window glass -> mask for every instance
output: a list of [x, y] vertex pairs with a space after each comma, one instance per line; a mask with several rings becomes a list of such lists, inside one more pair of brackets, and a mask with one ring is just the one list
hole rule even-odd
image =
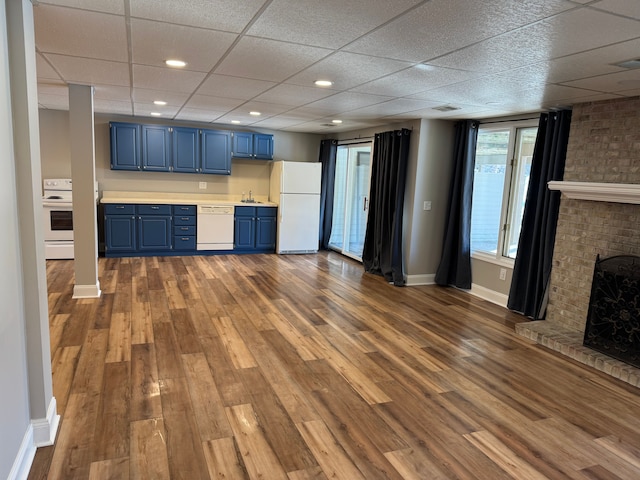
[[480, 128], [477, 141], [472, 204], [471, 235], [471, 253], [479, 253], [499, 259], [503, 257], [514, 259], [516, 255], [529, 180], [531, 164], [537, 131], [536, 126], [512, 125]]

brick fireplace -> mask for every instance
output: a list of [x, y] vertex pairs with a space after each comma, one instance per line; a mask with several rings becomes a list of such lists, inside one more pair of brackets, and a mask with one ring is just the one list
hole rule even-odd
[[[518, 328], [518, 333], [634, 385], [640, 386], [640, 370], [592, 351], [581, 345], [586, 323], [592, 278], [596, 256], [607, 257], [618, 255], [640, 255], [640, 205], [634, 204], [566, 198], [564, 194], [561, 203], [554, 252], [549, 299], [546, 320], [522, 324]], [[640, 184], [640, 97], [633, 97], [574, 105], [564, 177], [564, 181], [624, 184]]]

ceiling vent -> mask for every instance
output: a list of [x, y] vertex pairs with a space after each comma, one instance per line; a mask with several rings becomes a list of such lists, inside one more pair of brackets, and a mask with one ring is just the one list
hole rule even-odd
[[457, 110], [461, 109], [460, 107], [456, 107], [451, 105], [440, 105], [442, 106], [434, 107], [432, 108], [435, 110], [437, 110], [443, 112], [448, 112]]
[[615, 64], [615, 65], [623, 68], [632, 69], [640, 68], [640, 59], [632, 59]]

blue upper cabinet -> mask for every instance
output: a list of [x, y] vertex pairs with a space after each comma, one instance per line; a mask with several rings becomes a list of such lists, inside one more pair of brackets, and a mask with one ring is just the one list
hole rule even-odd
[[230, 175], [231, 171], [231, 133], [226, 131], [206, 130], [202, 130], [201, 137], [201, 172], [206, 173]]
[[142, 169], [145, 171], [170, 171], [171, 163], [171, 128], [166, 126], [156, 125], [142, 125]]
[[234, 132], [233, 137], [233, 141], [232, 156], [236, 158], [244, 158], [270, 160], [273, 159], [273, 135], [244, 132]]
[[133, 124], [116, 122], [111, 122], [110, 127], [111, 157], [111, 169], [118, 170], [140, 170], [141, 166], [141, 126], [137, 124]]
[[258, 159], [271, 160], [273, 159], [273, 136], [266, 134], [253, 134], [253, 148], [254, 158]]
[[199, 130], [195, 128], [174, 127], [172, 135], [173, 142], [172, 149], [172, 159], [173, 171], [177, 172], [192, 173], [198, 172], [200, 168], [200, 137]]

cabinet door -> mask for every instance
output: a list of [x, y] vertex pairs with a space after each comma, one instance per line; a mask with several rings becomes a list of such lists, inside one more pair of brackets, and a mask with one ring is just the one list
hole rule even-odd
[[233, 142], [232, 155], [237, 158], [253, 158], [253, 134], [244, 132], [234, 132], [233, 137]]
[[234, 244], [234, 249], [251, 249], [255, 248], [255, 217], [246, 216], [236, 216], [235, 219]]
[[201, 137], [201, 171], [204, 173], [230, 175], [231, 158], [230, 139], [230, 133], [224, 131], [202, 130]]
[[172, 233], [171, 216], [157, 215], [145, 215], [138, 218], [138, 246], [140, 251], [147, 251], [151, 250], [155, 251], [170, 250]]
[[111, 122], [110, 127], [111, 161], [111, 169], [116, 170], [139, 170], [141, 166], [140, 151], [140, 125], [115, 122]]
[[172, 135], [172, 161], [173, 171], [178, 172], [194, 173], [199, 171], [200, 165], [200, 139], [198, 129], [192, 128], [174, 127]]
[[276, 217], [257, 217], [256, 222], [256, 240], [255, 245], [256, 249], [267, 249], [271, 250], [275, 249], [276, 237]]
[[136, 247], [136, 236], [135, 221], [136, 217], [133, 215], [105, 215], [105, 249], [107, 253], [114, 252], [127, 252], [134, 251]]
[[269, 160], [273, 159], [273, 136], [266, 134], [253, 134], [253, 150], [254, 158], [259, 159]]
[[170, 127], [151, 125], [142, 125], [142, 169], [146, 171], [169, 171], [171, 154], [170, 145]]

